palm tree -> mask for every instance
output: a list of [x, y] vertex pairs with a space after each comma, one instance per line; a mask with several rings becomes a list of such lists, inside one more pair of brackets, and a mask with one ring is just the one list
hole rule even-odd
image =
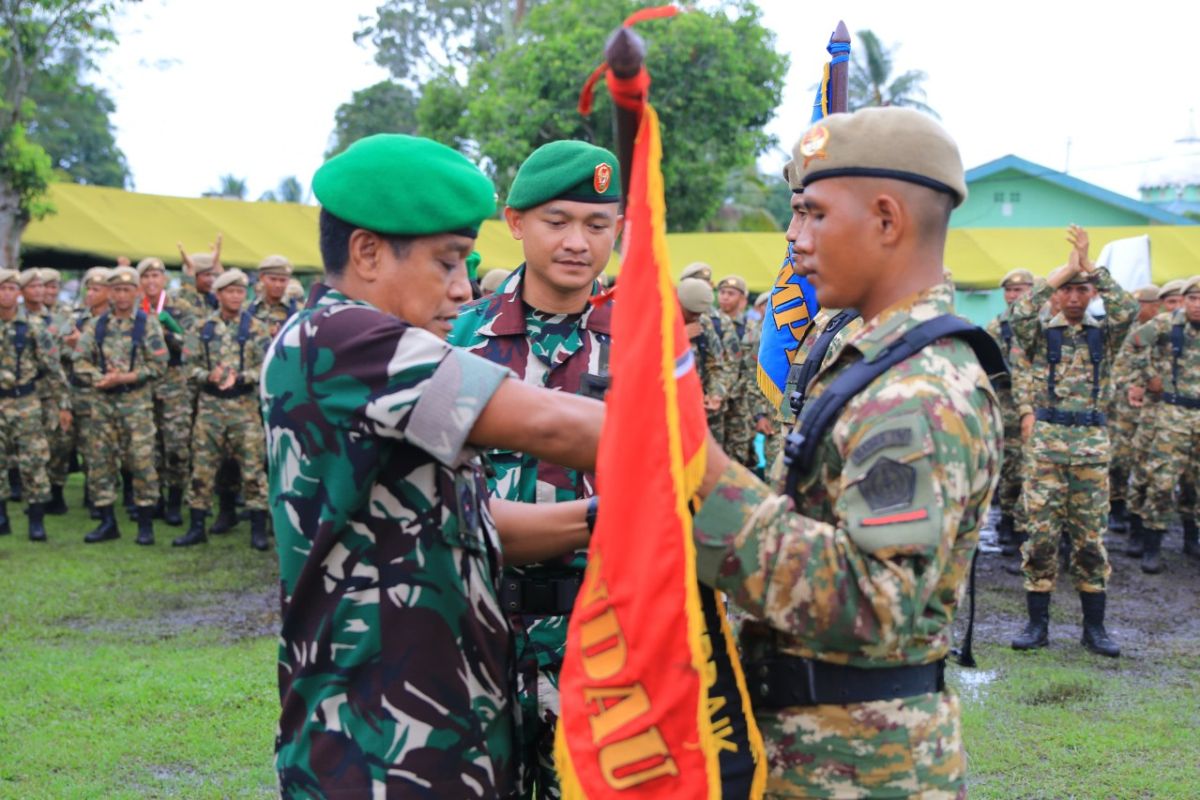
[[926, 92], [922, 84], [928, 77], [923, 70], [910, 70], [893, 78], [893, 55], [897, 46], [885, 47], [870, 29], [857, 32], [858, 46], [852, 49], [849, 74], [848, 101], [850, 111], [869, 106], [900, 106], [913, 108], [937, 117], [937, 113], [925, 103]]
[[239, 178], [231, 174], [226, 174], [219, 178], [219, 186], [217, 189], [204, 192], [202, 196], [209, 197], [218, 197], [244, 200], [248, 191], [248, 187], [244, 178]]

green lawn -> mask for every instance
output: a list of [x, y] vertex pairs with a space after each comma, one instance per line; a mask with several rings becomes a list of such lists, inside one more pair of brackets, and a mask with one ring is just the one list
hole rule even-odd
[[[277, 569], [274, 554], [251, 551], [247, 524], [200, 547], [178, 550], [168, 544], [181, 531], [157, 522], [158, 544], [150, 549], [134, 546], [135, 526], [121, 513], [122, 539], [85, 547], [81, 535], [93, 525], [78, 509], [79, 487], [69, 488], [70, 516], [48, 518], [50, 543], [38, 546], [25, 540], [25, 516], [10, 504], [15, 534], [0, 538], [0, 798], [254, 798], [275, 794], [272, 754], [277, 708], [275, 676]], [[962, 692], [972, 798], [1200, 798], [1200, 639], [1197, 635], [1199, 568], [1187, 572], [1175, 562], [1168, 574], [1180, 590], [1168, 615], [1153, 605], [1156, 594], [1148, 593], [1144, 616], [1168, 623], [1152, 629], [1127, 602], [1116, 616], [1126, 629], [1151, 631], [1122, 658], [1114, 661], [1090, 655], [1078, 646], [1078, 607], [1069, 591], [1056, 596], [1051, 649], [1023, 655], [1009, 650], [1006, 639], [1019, 628], [1023, 605], [1015, 582], [985, 571], [981, 577], [981, 625], [977, 638], [978, 671], [951, 668], [950, 681]], [[1179, 618], [1190, 619], [1180, 635], [1168, 636]]]

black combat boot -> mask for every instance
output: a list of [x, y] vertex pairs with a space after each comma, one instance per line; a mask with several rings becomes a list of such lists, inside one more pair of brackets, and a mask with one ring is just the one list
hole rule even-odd
[[19, 468], [13, 467], [8, 469], [8, 475], [10, 487], [10, 500], [16, 503], [22, 502], [23, 496], [23, 490]]
[[7, 501], [0, 501], [0, 535], [6, 535], [11, 534], [11, 525], [7, 513]]
[[218, 513], [210, 530], [212, 534], [217, 535], [226, 533], [233, 529], [238, 523], [238, 519], [236, 507], [236, 494], [228, 492], [218, 492], [219, 507]]
[[133, 482], [132, 475], [129, 471], [121, 470], [122, 486], [122, 503], [128, 508], [135, 508], [133, 490]]
[[205, 522], [208, 511], [192, 508], [190, 512], [190, 526], [184, 534], [172, 541], [172, 545], [176, 547], [190, 546], [207, 542], [207, 537], [205, 531]]
[[44, 506], [44, 513], [52, 515], [65, 515], [69, 510], [63, 495], [63, 486], [59, 485], [51, 485], [51, 498], [49, 503]]
[[1183, 520], [1183, 553], [1188, 556], [1194, 558], [1200, 558], [1200, 531], [1194, 518], [1186, 517]]
[[28, 534], [30, 541], [43, 542], [47, 540], [47, 537], [44, 525], [44, 520], [45, 506], [40, 503], [30, 503], [27, 509], [28, 523]]
[[[1006, 564], [1003, 567], [1004, 571], [1010, 575], [1019, 576], [1023, 575], [1023, 558], [1020, 558], [1022, 545], [1029, 539], [1028, 532], [1014, 529], [1011, 544], [1012, 555], [1018, 556], [1018, 562]], [[1002, 551], [1002, 555], [1010, 555], [1008, 547]]]
[[89, 517], [94, 520], [100, 520], [100, 515], [99, 511], [93, 502], [87, 484], [86, 474], [85, 476], [84, 483], [84, 503], [89, 512]]
[[1011, 641], [1012, 649], [1021, 650], [1029, 650], [1048, 646], [1048, 629], [1051, 594], [1047, 592], [1027, 592], [1026, 596], [1029, 621], [1021, 633]]
[[1012, 544], [1014, 532], [1013, 527], [1014, 523], [1012, 515], [1008, 514], [1002, 514], [996, 527], [997, 535], [996, 543], [1001, 549], [1001, 553], [1003, 556]]
[[1129, 519], [1126, 502], [1123, 500], [1112, 500], [1110, 503], [1110, 511], [1108, 525], [1108, 531], [1118, 534], [1122, 534], [1128, 531], [1129, 525]]
[[142, 506], [137, 508], [138, 516], [138, 533], [135, 544], [149, 546], [155, 543], [153, 526], [154, 510], [154, 506]]
[[1128, 516], [1129, 522], [1128, 530], [1129, 534], [1128, 544], [1124, 551], [1124, 555], [1134, 558], [1141, 558], [1143, 553], [1144, 545], [1144, 530], [1142, 518], [1139, 515], [1130, 513]]
[[266, 551], [269, 547], [266, 526], [266, 512], [263, 510], [252, 510], [250, 513], [251, 535], [251, 546], [255, 549], [261, 551]]
[[1080, 597], [1083, 614], [1083, 632], [1081, 642], [1088, 650], [1099, 655], [1110, 657], [1116, 657], [1120, 655], [1120, 650], [1117, 644], [1110, 638], [1105, 629], [1104, 624], [1106, 601], [1106, 592], [1081, 592]]
[[182, 487], [172, 486], [167, 489], [167, 498], [163, 517], [166, 524], [172, 526], [178, 526], [182, 525], [181, 502], [182, 504], [183, 491]]
[[1147, 574], [1160, 574], [1164, 569], [1161, 558], [1161, 548], [1162, 540], [1165, 534], [1165, 530], [1144, 528], [1143, 533], [1143, 540], [1144, 546], [1141, 561], [1141, 570]]
[[113, 506], [98, 507], [101, 517], [100, 525], [84, 536], [84, 543], [95, 543], [119, 538], [120, 534]]

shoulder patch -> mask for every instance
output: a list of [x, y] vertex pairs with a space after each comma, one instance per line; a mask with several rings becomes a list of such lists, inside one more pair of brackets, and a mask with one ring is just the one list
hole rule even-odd
[[[904, 508], [911, 505], [915, 495], [916, 481], [916, 471], [914, 467], [894, 461], [886, 457], [882, 457], [874, 463], [858, 486], [863, 498], [873, 512]], [[891, 431], [883, 433], [900, 433], [900, 431]]]
[[912, 443], [912, 430], [908, 428], [885, 430], [871, 436], [855, 448], [850, 457], [851, 464], [859, 465], [881, 450], [891, 447], [906, 447]]

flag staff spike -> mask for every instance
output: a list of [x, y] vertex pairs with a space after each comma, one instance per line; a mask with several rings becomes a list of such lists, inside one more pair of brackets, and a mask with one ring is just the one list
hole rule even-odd
[[[623, 26], [614, 31], [605, 46], [605, 58], [614, 77], [620, 80], [631, 80], [639, 75], [644, 65], [646, 49], [643, 39], [629, 28]], [[640, 122], [641, 111], [627, 108], [614, 100], [613, 106], [614, 118], [614, 137], [617, 144], [616, 151], [620, 167], [621, 187], [621, 207], [625, 207], [630, 183], [634, 143]]]
[[[835, 57], [831, 60], [830, 75], [829, 101], [830, 113], [840, 113], [848, 111], [848, 59], [839, 59]], [[848, 29], [843, 20], [839, 22], [830, 40], [830, 53], [834, 56], [834, 45], [845, 45], [848, 51], [851, 39]]]

